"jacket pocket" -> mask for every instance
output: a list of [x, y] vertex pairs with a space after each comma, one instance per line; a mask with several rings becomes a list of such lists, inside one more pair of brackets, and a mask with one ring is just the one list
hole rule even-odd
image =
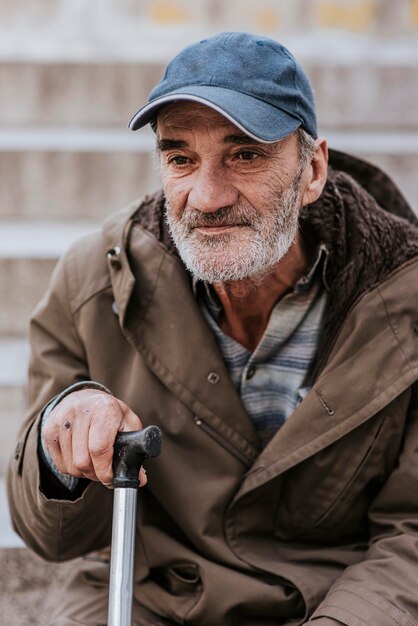
[[148, 576], [139, 582], [138, 600], [149, 610], [159, 615], [163, 612], [164, 616], [175, 623], [183, 623], [189, 611], [193, 608], [200, 598], [203, 587], [198, 566], [192, 562], [178, 562], [167, 566], [154, 567], [149, 570]]
[[201, 587], [201, 583], [198, 568], [195, 564], [189, 563], [180, 563], [167, 568], [165, 572], [165, 579], [167, 587], [171, 593], [175, 594], [188, 593], [193, 593]]

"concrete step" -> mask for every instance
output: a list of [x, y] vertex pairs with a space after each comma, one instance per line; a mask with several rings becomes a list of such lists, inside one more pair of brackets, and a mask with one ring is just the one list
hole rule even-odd
[[[17, 439], [17, 435], [27, 409], [26, 392], [25, 385], [26, 381], [23, 381], [19, 384], [10, 385], [0, 382], [0, 419], [1, 427], [0, 450], [0, 476], [5, 475], [7, 466], [15, 448]], [[0, 360], [3, 360], [2, 352], [3, 348], [0, 340]], [[23, 363], [27, 362], [22, 360], [19, 364], [19, 369], [23, 369]]]
[[57, 220], [64, 218], [73, 220], [102, 219], [108, 214], [129, 203], [137, 197], [155, 190], [159, 187], [159, 176], [153, 160], [149, 155], [152, 150], [152, 138], [147, 132], [143, 135], [125, 130], [52, 129], [32, 128], [25, 133], [20, 129], [4, 129], [0, 130], [0, 218], [39, 218]]
[[[23, 337], [0, 336], [0, 389], [18, 389], [26, 384], [27, 376], [27, 370], [29, 355], [29, 345], [27, 340]], [[24, 400], [17, 403], [11, 399], [10, 406], [5, 407], [7, 410], [12, 409], [14, 405], [20, 409], [25, 404]], [[4, 394], [1, 403], [2, 408], [6, 406]]]
[[35, 60], [30, 58], [15, 61], [3, 59], [0, 63], [0, 125], [58, 125], [62, 124], [75, 125], [115, 125], [122, 128], [126, 126], [130, 118], [145, 101], [150, 90], [162, 72], [163, 64], [150, 61], [136, 63], [112, 60], [91, 62], [81, 60], [64, 62]]
[[[154, 138], [150, 132], [138, 133], [114, 129], [70, 129], [62, 128], [29, 128], [25, 134], [18, 129], [0, 129], [0, 219], [82, 220], [93, 219], [100, 221], [107, 215], [131, 202], [136, 198], [156, 190], [160, 185], [158, 168], [152, 154]], [[418, 133], [336, 131], [329, 127], [323, 127], [320, 132], [329, 139], [330, 146], [356, 154], [384, 167], [394, 179], [414, 207], [418, 212], [418, 180], [416, 173], [418, 166]]]
[[43, 561], [28, 549], [20, 547], [5, 547], [0, 550], [0, 594], [1, 622], [8, 626], [45, 626], [50, 620], [59, 600], [59, 595], [65, 582], [75, 574], [76, 569], [79, 564], [78, 560], [61, 563], [51, 563]]
[[328, 132], [321, 133], [328, 138], [330, 148], [341, 150], [369, 161], [379, 167], [392, 178], [406, 198], [414, 211], [418, 214], [418, 179], [416, 175], [418, 164], [418, 133], [414, 132], [408, 133], [375, 133], [365, 132], [359, 133], [351, 132]]
[[29, 356], [29, 345], [27, 340], [21, 336], [12, 338], [2, 336], [0, 340], [0, 422], [1, 426], [0, 449], [0, 476], [4, 474], [9, 460], [13, 452], [19, 427], [23, 420], [27, 407], [26, 391], [27, 371]]
[[369, 35], [380, 33], [393, 35], [415, 32], [418, 26], [418, 19], [415, 0], [356, 0], [256, 0], [228, 0], [199, 0], [199, 4], [192, 0], [144, 0], [137, 2], [122, 0], [116, 3], [111, 0], [62, 0], [58, 3], [42, 0], [34, 5], [30, 0], [22, 0], [17, 4], [11, 0], [4, 0], [0, 6], [0, 33], [3, 44], [16, 47], [16, 41], [51, 40], [56, 42], [100, 45], [104, 47], [113, 43], [115, 47], [140, 48], [158, 41], [159, 47], [164, 45], [166, 40], [178, 37], [179, 31], [185, 41], [204, 36], [213, 30], [252, 30], [258, 33], [279, 34], [298, 32], [308, 33], [320, 29], [343, 29], [351, 32]]
[[19, 223], [3, 221], [0, 225], [0, 271], [2, 278], [0, 282], [0, 300], [2, 304], [0, 311], [0, 336], [17, 336], [26, 334], [29, 317], [33, 309], [46, 290], [52, 270], [59, 256], [64, 253], [73, 241], [96, 229], [97, 225], [91, 222], [66, 223], [62, 222], [57, 224], [38, 221], [34, 223], [27, 221]]
[[20, 537], [13, 530], [10, 519], [8, 502], [6, 494], [6, 484], [5, 478], [0, 476], [0, 554], [3, 548], [23, 548], [24, 544]]
[[[45, 54], [37, 54], [35, 49], [30, 57], [24, 52], [8, 54], [0, 49], [0, 125], [34, 126], [84, 125], [125, 127], [130, 118], [145, 101], [151, 88], [159, 79], [166, 63], [185, 41], [194, 41], [187, 38], [159, 51], [155, 46], [118, 58], [119, 51], [104, 54], [100, 47], [90, 53], [83, 49], [78, 53], [68, 54], [65, 49], [50, 46]], [[328, 126], [341, 128], [380, 129], [388, 127], [395, 129], [412, 129], [418, 126], [418, 107], [414, 106], [418, 81], [418, 44], [416, 38], [381, 39], [330, 32], [321, 32], [308, 35], [282, 38], [306, 69], [314, 86], [320, 123]]]

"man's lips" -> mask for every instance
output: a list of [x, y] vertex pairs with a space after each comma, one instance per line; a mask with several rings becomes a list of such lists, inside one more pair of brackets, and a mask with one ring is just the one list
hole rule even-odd
[[194, 227], [193, 229], [205, 234], [213, 235], [223, 233], [229, 231], [233, 229], [242, 228], [248, 225], [246, 224], [241, 224], [234, 224], [212, 225], [203, 225]]

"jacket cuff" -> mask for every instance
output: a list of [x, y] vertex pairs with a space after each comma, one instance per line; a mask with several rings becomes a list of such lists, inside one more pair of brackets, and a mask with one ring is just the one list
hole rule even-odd
[[38, 454], [43, 464], [59, 481], [59, 482], [71, 492], [75, 491], [79, 483], [79, 479], [70, 475], [59, 471], [52, 459], [46, 447], [42, 434], [42, 428], [52, 410], [67, 396], [76, 391], [84, 389], [97, 389], [105, 392], [111, 394], [110, 390], [100, 383], [93, 381], [82, 381], [71, 385], [64, 390], [53, 399], [42, 411], [39, 429], [39, 437]]

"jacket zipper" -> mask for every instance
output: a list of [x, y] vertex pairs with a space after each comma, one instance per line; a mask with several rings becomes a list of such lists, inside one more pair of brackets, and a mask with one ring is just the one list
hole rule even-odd
[[222, 435], [205, 421], [195, 415], [194, 420], [195, 424], [211, 437], [224, 448], [230, 452], [236, 458], [249, 468], [253, 465], [255, 459], [253, 459], [247, 455], [238, 448], [229, 440]]

